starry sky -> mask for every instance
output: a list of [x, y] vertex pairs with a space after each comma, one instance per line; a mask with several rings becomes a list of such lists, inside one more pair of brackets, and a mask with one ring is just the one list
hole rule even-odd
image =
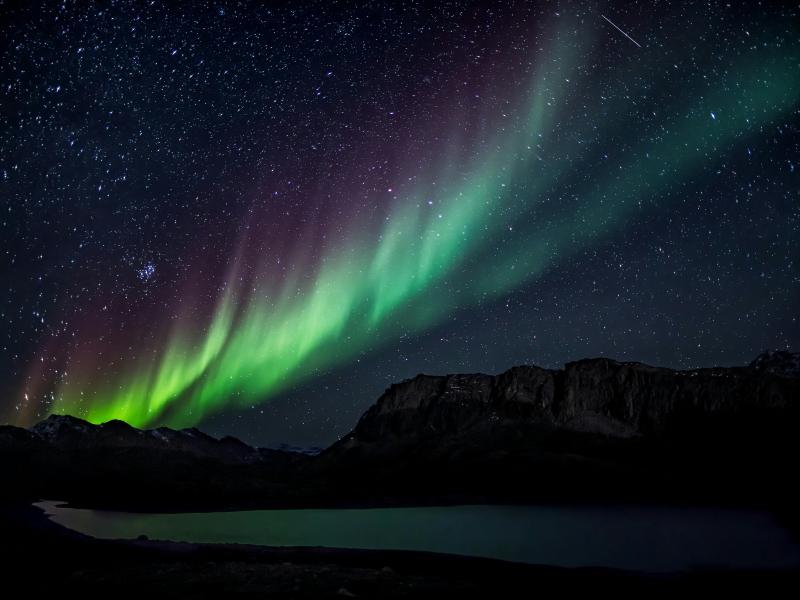
[[419, 373], [498, 372], [518, 363], [557, 368], [570, 360], [599, 355], [677, 368], [745, 364], [765, 349], [798, 349], [800, 292], [800, 32], [797, 3], [643, 2], [141, 2], [0, 2], [0, 421], [28, 425], [58, 411], [100, 422], [118, 417], [138, 426], [193, 426], [258, 444], [326, 445], [347, 431], [388, 385]]

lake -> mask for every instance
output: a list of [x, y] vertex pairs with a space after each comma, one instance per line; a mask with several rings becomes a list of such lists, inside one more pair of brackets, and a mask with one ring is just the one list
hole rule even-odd
[[597, 566], [655, 572], [679, 571], [698, 567], [767, 568], [800, 567], [800, 546], [768, 512], [703, 508], [512, 506], [483, 505], [399, 508], [271, 510], [165, 514], [148, 514], [65, 508], [57, 502], [37, 503], [56, 522], [70, 529], [100, 538], [134, 538], [143, 534], [152, 539], [206, 543], [240, 543], [273, 546], [303, 546], [430, 551], [492, 558], [529, 563], [570, 567]]

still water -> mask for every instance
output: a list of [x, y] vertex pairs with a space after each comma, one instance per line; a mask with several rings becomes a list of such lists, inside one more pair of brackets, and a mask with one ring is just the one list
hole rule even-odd
[[100, 538], [135, 538], [143, 533], [151, 539], [211, 543], [240, 543], [276, 546], [317, 546], [347, 548], [419, 550], [486, 557], [521, 562], [571, 567], [598, 566], [657, 572], [677, 571], [698, 567], [755, 568], [800, 567], [800, 546], [767, 512], [697, 508], [633, 507], [486, 506], [482, 505], [410, 508], [274, 510], [165, 514], [147, 514], [64, 508], [56, 502], [39, 502], [53, 521], [71, 529]]

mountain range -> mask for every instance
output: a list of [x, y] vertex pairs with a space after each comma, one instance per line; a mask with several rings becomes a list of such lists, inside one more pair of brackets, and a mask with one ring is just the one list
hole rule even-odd
[[352, 431], [323, 452], [254, 448], [233, 437], [214, 438], [194, 428], [139, 430], [119, 420], [96, 425], [68, 415], [53, 415], [28, 429], [0, 425], [0, 466], [5, 480], [4, 495], [65, 500], [77, 505], [148, 510], [179, 510], [281, 506], [417, 504], [463, 502], [708, 502], [730, 504], [783, 504], [795, 499], [793, 476], [800, 443], [800, 354], [768, 351], [743, 367], [676, 370], [601, 358], [576, 361], [556, 370], [520, 365], [500, 374], [419, 375], [390, 387], [363, 415]]

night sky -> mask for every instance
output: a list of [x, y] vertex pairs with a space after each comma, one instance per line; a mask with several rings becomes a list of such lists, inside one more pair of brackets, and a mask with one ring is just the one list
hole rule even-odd
[[99, 422], [119, 417], [137, 426], [193, 426], [260, 444], [325, 445], [346, 432], [388, 385], [419, 373], [498, 372], [520, 363], [559, 367], [566, 361], [599, 355], [678, 368], [745, 364], [765, 349], [800, 348], [800, 135], [800, 9], [796, 3], [725, 2], [320, 2], [235, 2], [0, 2], [0, 421], [27, 425], [57, 411]]

